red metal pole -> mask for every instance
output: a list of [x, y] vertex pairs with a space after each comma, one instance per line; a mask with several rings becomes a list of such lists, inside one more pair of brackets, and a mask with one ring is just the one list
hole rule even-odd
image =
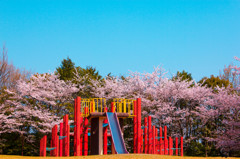
[[71, 155], [70, 154], [70, 126], [68, 123], [67, 128], [67, 156]]
[[161, 143], [160, 142], [160, 129], [158, 129], [158, 140], [159, 138], [158, 143], [158, 153], [159, 155], [161, 150], [160, 147]]
[[[88, 154], [88, 119], [89, 118], [85, 117], [84, 124], [84, 156], [87, 156]], [[85, 109], [86, 113], [88, 110], [88, 109], [86, 106]]]
[[43, 138], [41, 138], [40, 143], [40, 147], [39, 156], [42, 156], [43, 152]]
[[59, 146], [58, 141], [59, 143], [58, 130], [57, 125], [55, 125], [56, 129], [55, 127], [55, 137], [54, 142], [55, 142], [53, 146], [57, 148], [53, 150], [55, 151], [53, 152], [55, 157], [56, 155], [58, 157], [59, 152], [57, 151], [59, 150], [58, 147]]
[[141, 98], [137, 98], [137, 103], [136, 101], [137, 105], [137, 153], [141, 153], [141, 148], [140, 150], [141, 146]]
[[79, 131], [80, 137], [80, 145], [79, 143], [80, 147], [79, 145], [80, 149], [79, 147], [80, 153], [79, 151], [79, 156], [82, 156], [83, 150], [82, 146], [83, 148], [83, 135], [84, 137], [83, 133], [84, 129], [83, 128], [83, 123], [84, 125], [83, 120], [82, 114], [80, 111], [80, 123], [79, 121], [80, 129], [80, 133]]
[[[103, 154], [106, 155], [107, 155], [107, 134], [108, 126], [105, 126], [103, 129]], [[103, 123], [106, 124], [108, 123], [107, 117], [106, 119], [104, 119]], [[105, 107], [105, 112], [107, 112], [107, 107]]]
[[160, 133], [158, 128], [157, 131], [157, 154], [160, 154], [160, 137], [159, 139]]
[[46, 155], [46, 150], [47, 140], [47, 136], [45, 135], [42, 140], [42, 156], [45, 157]]
[[151, 125], [151, 116], [148, 116], [148, 154], [151, 154], [152, 152], [152, 131], [151, 128], [152, 130]]
[[57, 156], [59, 156], [59, 136], [57, 134], [57, 142], [56, 140], [57, 144], [56, 147], [57, 151], [56, 149], [57, 153]]
[[155, 154], [159, 153], [158, 152], [158, 132], [156, 126], [155, 128]]
[[[66, 124], [66, 116], [67, 115], [63, 116], [63, 136], [66, 136], [67, 132], [66, 134], [67, 131]], [[67, 137], [63, 138], [63, 152], [62, 156], [65, 156], [66, 150], [66, 143], [67, 145], [66, 141], [67, 143], [67, 138], [65, 138]]]
[[[115, 112], [116, 110], [115, 105], [114, 107], [114, 102], [111, 102], [111, 112]], [[112, 148], [111, 151], [112, 149], [112, 154], [115, 154], [114, 146], [113, 141], [111, 138], [111, 144]]]
[[77, 106], [75, 107], [77, 108], [76, 115], [77, 124], [76, 127], [77, 134], [76, 135], [76, 148], [77, 146], [76, 151], [76, 155], [78, 156], [82, 156], [83, 151], [82, 147], [83, 143], [83, 120], [82, 113], [84, 112], [81, 112], [81, 97], [77, 97], [76, 102]]
[[57, 131], [58, 129], [56, 124], [52, 129], [52, 146], [50, 147], [55, 147], [55, 149], [50, 152], [52, 152], [51, 155], [57, 157], [58, 155], [57, 149], [58, 151], [57, 145], [58, 147], [57, 140], [57, 136], [58, 138], [57, 133]]
[[164, 126], [164, 154], [167, 155], [168, 155], [167, 144], [168, 143], [167, 138], [167, 126]]
[[160, 132], [160, 155], [163, 155], [163, 146], [162, 133], [162, 127], [160, 127], [159, 132], [160, 130], [159, 134]]
[[181, 150], [181, 156], [183, 156], [183, 137], [180, 138]]
[[[60, 139], [59, 142], [59, 156], [61, 157], [63, 153], [62, 154], [63, 148], [63, 139]], [[63, 134], [63, 123], [60, 123], [60, 135], [62, 138]]]
[[145, 154], [147, 154], [148, 150], [147, 139], [148, 141], [147, 135], [148, 137], [147, 132], [147, 117], [145, 117], [144, 120], [144, 144]]
[[77, 119], [76, 115], [77, 109], [77, 101], [75, 100], [77, 100], [75, 97], [74, 102], [74, 156], [77, 156], [77, 133], [76, 128], [77, 130], [76, 126], [77, 128]]
[[158, 131], [156, 127], [155, 129], [155, 154], [158, 154], [158, 145], [159, 147], [158, 142]]
[[81, 126], [82, 122], [81, 111], [81, 99], [82, 98], [78, 97], [76, 99], [75, 116], [76, 115], [75, 119], [76, 121], [75, 127], [76, 135], [74, 132], [75, 144], [75, 156], [81, 156], [82, 154], [82, 150], [81, 143], [80, 138], [81, 140], [80, 134], [81, 136]]
[[63, 123], [63, 135], [66, 136], [63, 140], [63, 156], [69, 156], [69, 145], [68, 147], [69, 143], [69, 135], [68, 130], [69, 132], [68, 127], [68, 114], [66, 114], [63, 118], [64, 122]]
[[178, 137], [176, 137], [175, 140], [175, 146], [176, 150], [175, 153], [176, 151], [176, 156], [178, 156]]
[[153, 149], [152, 154], [155, 154], [156, 149], [155, 136], [155, 126], [153, 126], [152, 130], [153, 134], [152, 132], [153, 136], [152, 140], [153, 142], [152, 141], [153, 144]]
[[169, 155], [173, 155], [172, 144], [173, 142], [171, 137], [169, 137]]
[[76, 128], [76, 124], [73, 125], [75, 125], [74, 130], [74, 136], [73, 134], [74, 140], [74, 149], [73, 147], [74, 152], [74, 156], [77, 156], [77, 140], [76, 142], [77, 138], [76, 140], [77, 133]]
[[111, 102], [111, 112], [115, 112], [115, 109], [114, 102]]
[[171, 155], [171, 137], [168, 137], [168, 145], [169, 153], [167, 154]]
[[133, 152], [136, 153], [137, 151], [137, 105], [135, 100], [134, 103], [134, 111], [133, 124], [134, 128], [133, 131], [134, 129], [133, 136], [133, 144], [134, 144], [133, 148]]

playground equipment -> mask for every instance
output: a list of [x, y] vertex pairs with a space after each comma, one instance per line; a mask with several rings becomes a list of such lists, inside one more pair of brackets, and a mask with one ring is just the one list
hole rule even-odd
[[[183, 156], [183, 137], [180, 138], [180, 148], [178, 148], [178, 137], [175, 138], [175, 149], [172, 137], [167, 136], [167, 126], [164, 126], [164, 131], [163, 131], [161, 126], [152, 125], [152, 118], [149, 116], [144, 118], [144, 126], [141, 125], [141, 99], [137, 98], [136, 100], [130, 99], [113, 99], [109, 113], [105, 98], [100, 98], [82, 99], [78, 96], [74, 101], [74, 124], [69, 126], [68, 113], [63, 117], [63, 121], [60, 125], [59, 132], [58, 134], [58, 125], [55, 125], [52, 129], [51, 141], [50, 142], [51, 147], [47, 147], [47, 136], [45, 135], [40, 141], [40, 156], [46, 156], [46, 151], [50, 151], [50, 156], [70, 156], [70, 152], [73, 148], [73, 156], [99, 155], [111, 153], [114, 154], [127, 154], [128, 152], [125, 145], [123, 135], [123, 120], [127, 118], [133, 118], [133, 149], [134, 153], [158, 154], [163, 155], [173, 155], [174, 150], [177, 156], [179, 155], [178, 150], [180, 150], [180, 155]], [[73, 137], [73, 143], [70, 142]], [[108, 150], [110, 146], [111, 144], [111, 150]]]
[[107, 115], [107, 117], [110, 129], [112, 135], [112, 139], [115, 146], [115, 150], [117, 153], [124, 154], [128, 153], [125, 146], [124, 141], [121, 130], [120, 125], [118, 121], [117, 115], [118, 114], [110, 112], [112, 113], [106, 113]]

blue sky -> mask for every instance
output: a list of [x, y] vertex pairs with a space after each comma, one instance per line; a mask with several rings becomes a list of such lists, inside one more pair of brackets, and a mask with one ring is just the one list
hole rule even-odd
[[69, 57], [74, 61], [77, 66], [85, 67], [89, 65], [95, 67], [99, 70], [100, 74], [105, 75], [111, 72], [115, 75], [126, 75], [129, 71], [147, 72], [151, 72], [154, 66], [162, 65], [168, 71], [172, 74], [184, 70], [191, 73], [194, 79], [199, 80], [204, 76], [218, 75], [220, 69], [234, 61], [233, 56], [240, 56], [240, 0], [127, 0], [64, 0], [0, 0], [0, 47], [5, 44], [8, 49], [9, 60], [16, 66], [39, 73], [52, 72], [60, 65], [62, 59]]

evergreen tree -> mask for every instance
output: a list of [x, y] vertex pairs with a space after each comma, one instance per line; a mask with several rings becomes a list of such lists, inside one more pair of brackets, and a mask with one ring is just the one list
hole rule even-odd
[[101, 83], [103, 82], [103, 78], [102, 77], [97, 70], [97, 69], [91, 66], [87, 66], [86, 68], [83, 68], [79, 66], [75, 66], [75, 63], [68, 57], [67, 59], [63, 59], [60, 66], [56, 70], [56, 74], [59, 74], [59, 78], [62, 80], [66, 81], [70, 81], [75, 84], [76, 84], [80, 91], [74, 94], [85, 98], [89, 98], [94, 97], [92, 93], [94, 88], [93, 84], [91, 83], [94, 81], [98, 81]]
[[184, 70], [181, 72], [177, 71], [177, 75], [173, 77], [173, 80], [180, 79], [182, 80], [180, 81], [184, 81], [184, 80], [188, 81], [188, 82], [193, 80], [191, 73], [189, 73]]
[[219, 87], [223, 87], [228, 88], [226, 87], [233, 85], [228, 81], [230, 80], [224, 79], [220, 79], [219, 76], [216, 77], [213, 75], [212, 74], [210, 78], [205, 77], [200, 80], [199, 83], [200, 83], [204, 86], [206, 86], [210, 88], [214, 89], [218, 86]]
[[61, 66], [56, 69], [56, 72], [60, 75], [60, 79], [65, 81], [73, 79], [74, 75], [75, 67], [75, 65], [69, 57], [67, 59], [63, 59], [62, 63], [61, 61]]
[[77, 67], [76, 68], [77, 72], [73, 80], [73, 84], [74, 83], [82, 87], [83, 89], [80, 90], [77, 94], [77, 95], [82, 97], [85, 98], [92, 98], [94, 97], [93, 93], [95, 88], [93, 84], [94, 81], [98, 81], [98, 82], [103, 84], [103, 79], [102, 77], [96, 69], [97, 68], [90, 67], [92, 66], [87, 66], [86, 69], [82, 68], [79, 66]]

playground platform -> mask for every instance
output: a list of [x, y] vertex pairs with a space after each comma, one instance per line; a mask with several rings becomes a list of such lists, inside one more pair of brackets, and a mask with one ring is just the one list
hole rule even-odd
[[[93, 112], [89, 114], [88, 118], [89, 120], [93, 118], [106, 118], [106, 112]], [[129, 116], [129, 114], [127, 113], [116, 113], [118, 118], [128, 118]]]

